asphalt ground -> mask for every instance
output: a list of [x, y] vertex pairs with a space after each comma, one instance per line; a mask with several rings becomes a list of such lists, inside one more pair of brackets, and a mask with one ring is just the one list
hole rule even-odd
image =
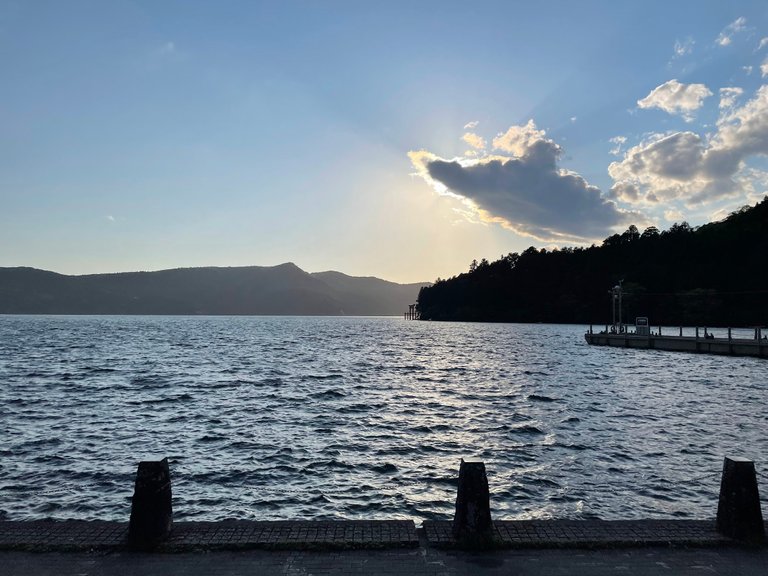
[[465, 575], [569, 576], [642, 575], [706, 576], [711, 575], [747, 576], [768, 574], [768, 548], [757, 549], [733, 547], [694, 548], [649, 547], [587, 550], [575, 549], [522, 549], [475, 553], [426, 547], [373, 550], [311, 551], [270, 551], [260, 550], [181, 553], [81, 552], [35, 552], [13, 551], [0, 552], [0, 573], [6, 576], [89, 576], [93, 575], [128, 576], [170, 576], [175, 575], [204, 576], [275, 575], [297, 576], [346, 575], [456, 576]]

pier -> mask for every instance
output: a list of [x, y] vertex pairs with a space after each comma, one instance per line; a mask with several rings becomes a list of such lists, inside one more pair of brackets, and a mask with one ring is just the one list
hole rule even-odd
[[[697, 327], [685, 331], [694, 330], [693, 334], [685, 334], [682, 327], [675, 329], [658, 326], [655, 332], [642, 325], [633, 326], [633, 330], [623, 324], [617, 327], [606, 325], [603, 331], [595, 332], [591, 324], [585, 336], [586, 342], [591, 345], [641, 349], [646, 349], [720, 355], [745, 356], [768, 358], [768, 340], [765, 329], [759, 327], [750, 330], [728, 328], [711, 330]], [[736, 336], [737, 331], [741, 334]]]
[[659, 324], [655, 332], [647, 317], [640, 316], [636, 318], [634, 326], [623, 323], [623, 290], [621, 281], [608, 291], [611, 301], [612, 324], [606, 324], [603, 331], [595, 332], [592, 323], [585, 335], [586, 342], [591, 345], [641, 349], [647, 349], [705, 354], [760, 357], [768, 359], [768, 334], [764, 334], [764, 328], [759, 326], [751, 328], [722, 328], [711, 331], [705, 326], [701, 330], [699, 326], [685, 329], [681, 326], [677, 328], [665, 328]]

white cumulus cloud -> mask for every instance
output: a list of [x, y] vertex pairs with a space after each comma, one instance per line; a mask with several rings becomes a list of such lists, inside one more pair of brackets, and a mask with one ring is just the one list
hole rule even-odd
[[688, 122], [693, 119], [693, 113], [701, 107], [704, 99], [713, 94], [704, 84], [683, 84], [673, 79], [653, 89], [645, 98], [637, 101], [638, 106], [643, 109], [658, 108], [670, 114], [681, 114]]
[[[748, 167], [745, 161], [754, 156], [768, 156], [768, 85], [764, 85], [756, 92], [755, 96], [741, 107], [724, 106], [715, 131], [712, 135], [701, 135], [691, 131], [652, 135], [645, 141], [627, 150], [622, 160], [611, 163], [608, 174], [614, 179], [613, 196], [631, 202], [680, 200], [690, 207], [732, 197], [751, 197], [755, 194], [754, 183], [765, 176], [763, 172]], [[740, 95], [739, 89], [728, 89], [726, 100]], [[635, 190], [631, 194], [625, 190]]]

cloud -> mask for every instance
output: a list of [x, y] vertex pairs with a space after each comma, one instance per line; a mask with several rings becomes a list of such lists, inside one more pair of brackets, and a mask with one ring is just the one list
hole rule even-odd
[[719, 90], [720, 96], [719, 108], [722, 109], [731, 108], [735, 105], [736, 101], [743, 93], [743, 89], [738, 87], [724, 87]]
[[466, 130], [470, 130], [476, 128], [479, 123], [479, 121], [471, 121], [464, 125], [464, 129]]
[[108, 220], [111, 222], [115, 222], [115, 217], [111, 215], [107, 215], [106, 218]]
[[484, 150], [486, 147], [486, 143], [485, 139], [478, 135], [470, 132], [466, 132], [461, 139], [472, 147], [478, 150]]
[[691, 37], [687, 37], [684, 41], [676, 40], [674, 47], [674, 54], [673, 59], [681, 57], [692, 53], [693, 48], [695, 41]]
[[[722, 109], [715, 133], [705, 136], [689, 131], [653, 135], [643, 142], [627, 150], [622, 160], [610, 164], [608, 171], [615, 182], [611, 196], [630, 202], [650, 202], [649, 194], [661, 201], [681, 200], [690, 207], [732, 197], [754, 195], [754, 181], [765, 176], [763, 172], [749, 168], [745, 165], [746, 159], [757, 156], [768, 156], [768, 85], [763, 85], [751, 100], [739, 108], [729, 106]], [[725, 97], [734, 97], [739, 90], [730, 88]], [[637, 194], [625, 193], [631, 187], [637, 190]]]
[[761, 39], [758, 46], [756, 50], [758, 51], [762, 49], [766, 46], [768, 46], [768, 37], [765, 37]]
[[590, 184], [579, 174], [559, 168], [561, 148], [531, 121], [522, 126], [513, 126], [492, 140], [494, 149], [505, 154], [491, 155], [481, 159], [463, 158], [445, 160], [427, 151], [411, 152], [409, 156], [418, 173], [439, 192], [463, 199], [467, 205], [473, 207], [482, 221], [498, 223], [519, 234], [545, 241], [588, 241], [603, 237], [615, 226], [626, 224], [630, 219], [640, 217], [635, 213], [631, 214], [618, 209], [614, 202], [604, 197], [598, 188]]
[[753, 70], [753, 66], [749, 65], [745, 66], [743, 66], [742, 69], [747, 75], [751, 75]]
[[629, 203], [637, 203], [641, 201], [641, 193], [639, 187], [630, 182], [619, 182], [613, 186], [609, 192], [609, 197], [613, 199]]
[[608, 141], [615, 145], [610, 151], [610, 155], [620, 156], [622, 152], [623, 145], [626, 143], [627, 139], [625, 136], [615, 136]]
[[725, 208], [721, 208], [710, 214], [709, 221], [712, 222], [716, 222], [720, 221], [724, 219], [729, 215], [731, 211]]
[[768, 76], [768, 56], [763, 62], [760, 67], [761, 72], [761, 76], [764, 77]]
[[560, 152], [560, 147], [551, 140], [546, 138], [546, 132], [537, 128], [532, 118], [525, 126], [511, 126], [505, 133], [497, 135], [493, 142], [494, 149], [510, 153], [517, 157], [521, 157], [527, 155], [536, 147], [551, 149], [553, 155], [557, 156]]
[[671, 209], [664, 212], [664, 216], [667, 221], [670, 222], [680, 221], [684, 219], [684, 215], [678, 210]]
[[739, 17], [723, 29], [716, 39], [717, 44], [723, 47], [731, 45], [733, 36], [746, 29], [746, 18], [742, 17]]
[[638, 106], [643, 109], [658, 108], [670, 114], [681, 114], [686, 121], [691, 121], [693, 117], [692, 113], [701, 107], [705, 98], [713, 94], [704, 84], [683, 84], [673, 79], [653, 89], [645, 98], [637, 101]]

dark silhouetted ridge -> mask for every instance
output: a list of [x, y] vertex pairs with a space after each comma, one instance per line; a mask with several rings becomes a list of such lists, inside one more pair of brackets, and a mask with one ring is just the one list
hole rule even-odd
[[31, 268], [0, 268], [0, 314], [172, 314], [213, 315], [399, 315], [414, 301], [422, 284], [401, 285], [374, 278], [356, 278], [335, 272], [309, 274], [291, 262], [275, 266], [182, 268], [150, 272], [134, 272], [69, 276]]
[[624, 300], [624, 319], [633, 323], [635, 316], [648, 316], [651, 323], [721, 326], [768, 325], [768, 197], [753, 207], [746, 206], [722, 221], [694, 228], [684, 222], [662, 232], [652, 226], [641, 233], [635, 226], [605, 239], [601, 246], [552, 250], [529, 248], [520, 254], [511, 253], [493, 262], [473, 262], [468, 272], [421, 289], [418, 301], [421, 319], [476, 321], [579, 323], [605, 323], [611, 321], [611, 306], [608, 290], [623, 280]]

